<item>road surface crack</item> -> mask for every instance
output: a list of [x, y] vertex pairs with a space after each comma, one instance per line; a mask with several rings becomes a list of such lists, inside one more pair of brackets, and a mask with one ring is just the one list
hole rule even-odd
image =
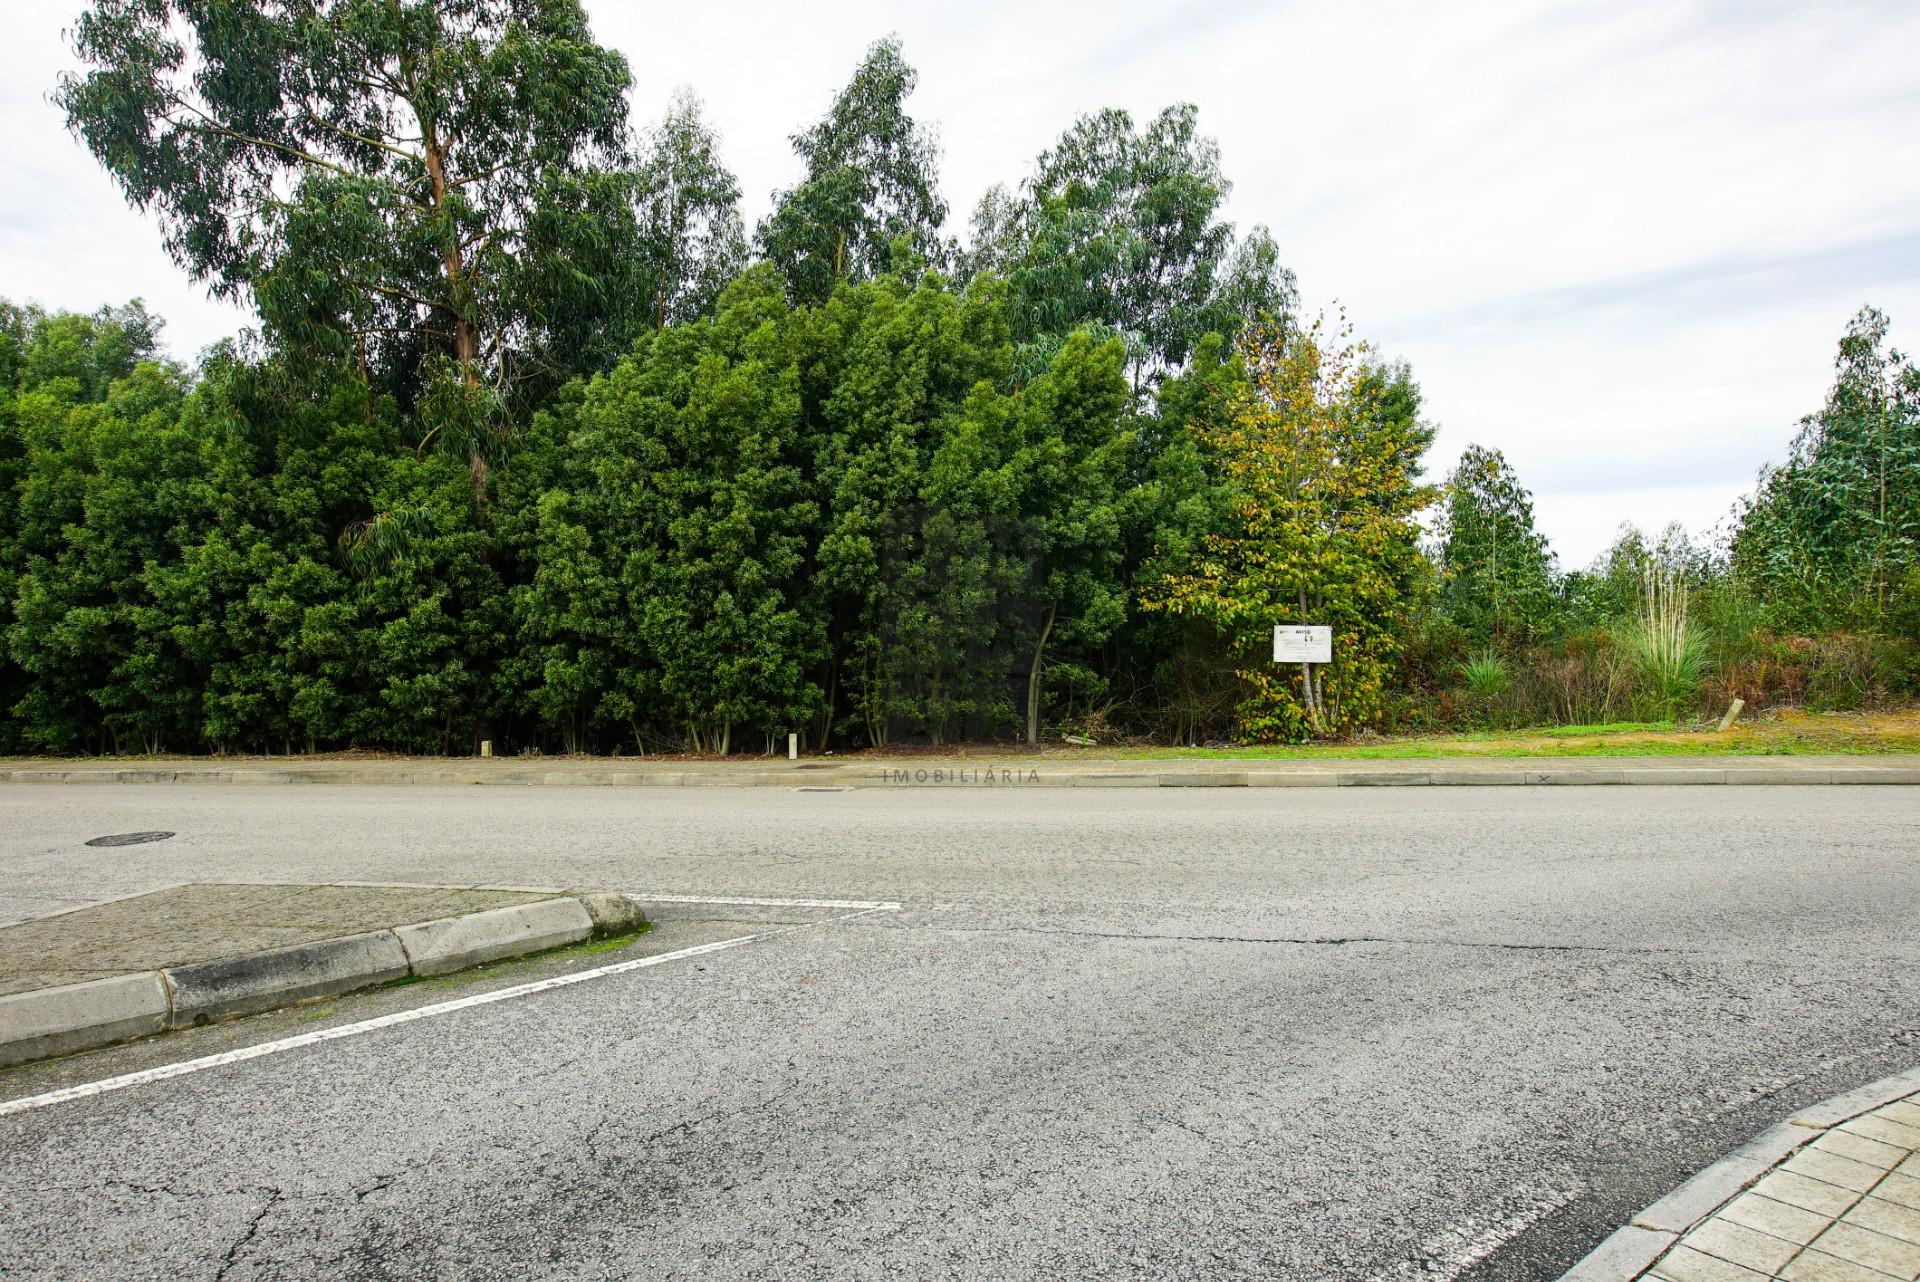
[[215, 1282], [223, 1282], [229, 1272], [239, 1260], [239, 1254], [255, 1239], [265, 1219], [284, 1199], [280, 1189], [267, 1189], [268, 1199], [252, 1216], [243, 1232], [229, 1247], [215, 1276]]
[[1442, 947], [1526, 952], [1619, 954], [1624, 955], [1692, 954], [1697, 950], [1668, 947], [1634, 947], [1607, 945], [1565, 944], [1414, 938], [1364, 935], [1278, 936], [1102, 931], [1085, 929], [1015, 926], [968, 927], [941, 924], [940, 929], [971, 933], [1019, 933], [1142, 942], [1181, 942], [1314, 947], [1336, 947], [1368, 944], [1414, 947]]

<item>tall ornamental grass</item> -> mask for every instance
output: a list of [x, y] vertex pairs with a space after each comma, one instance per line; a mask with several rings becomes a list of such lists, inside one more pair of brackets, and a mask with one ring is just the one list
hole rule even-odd
[[1705, 635], [1689, 618], [1687, 585], [1678, 574], [1649, 567], [1646, 573], [1641, 612], [1623, 629], [1623, 648], [1642, 695], [1659, 717], [1678, 717], [1690, 711], [1710, 666]]

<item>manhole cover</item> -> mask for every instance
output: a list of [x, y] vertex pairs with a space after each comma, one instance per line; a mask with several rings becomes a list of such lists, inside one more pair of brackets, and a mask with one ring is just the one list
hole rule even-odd
[[121, 847], [161, 841], [173, 837], [176, 833], [169, 831], [146, 831], [102, 836], [86, 841], [85, 845], [91, 847]]

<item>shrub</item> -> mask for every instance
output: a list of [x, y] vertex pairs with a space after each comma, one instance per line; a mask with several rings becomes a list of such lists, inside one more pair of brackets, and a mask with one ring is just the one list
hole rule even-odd
[[1641, 613], [1626, 627], [1623, 638], [1629, 662], [1639, 682], [1642, 695], [1658, 718], [1678, 717], [1691, 709], [1710, 665], [1704, 634], [1689, 621], [1686, 584], [1678, 575], [1649, 568], [1645, 577], [1645, 595]]
[[1491, 649], [1482, 649], [1469, 655], [1459, 666], [1460, 674], [1473, 694], [1483, 699], [1491, 700], [1507, 692], [1513, 683], [1506, 659]]

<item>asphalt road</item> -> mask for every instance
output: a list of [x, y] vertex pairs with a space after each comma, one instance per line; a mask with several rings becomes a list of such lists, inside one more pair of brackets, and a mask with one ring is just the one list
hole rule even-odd
[[[0, 788], [0, 920], [184, 880], [368, 880], [598, 886], [677, 895], [898, 900], [893, 913], [666, 905], [653, 950], [791, 926], [758, 942], [0, 1118], [0, 1273], [10, 1278], [980, 1278], [1548, 1279], [1683, 1176], [1793, 1109], [1920, 1060], [1920, 790], [1891, 787], [991, 791], [966, 787], [850, 791], [17, 786]], [[1, 1100], [405, 1006], [454, 992], [419, 985], [0, 1074]], [[90, 850], [87, 837], [148, 828], [179, 832], [163, 844]]]

